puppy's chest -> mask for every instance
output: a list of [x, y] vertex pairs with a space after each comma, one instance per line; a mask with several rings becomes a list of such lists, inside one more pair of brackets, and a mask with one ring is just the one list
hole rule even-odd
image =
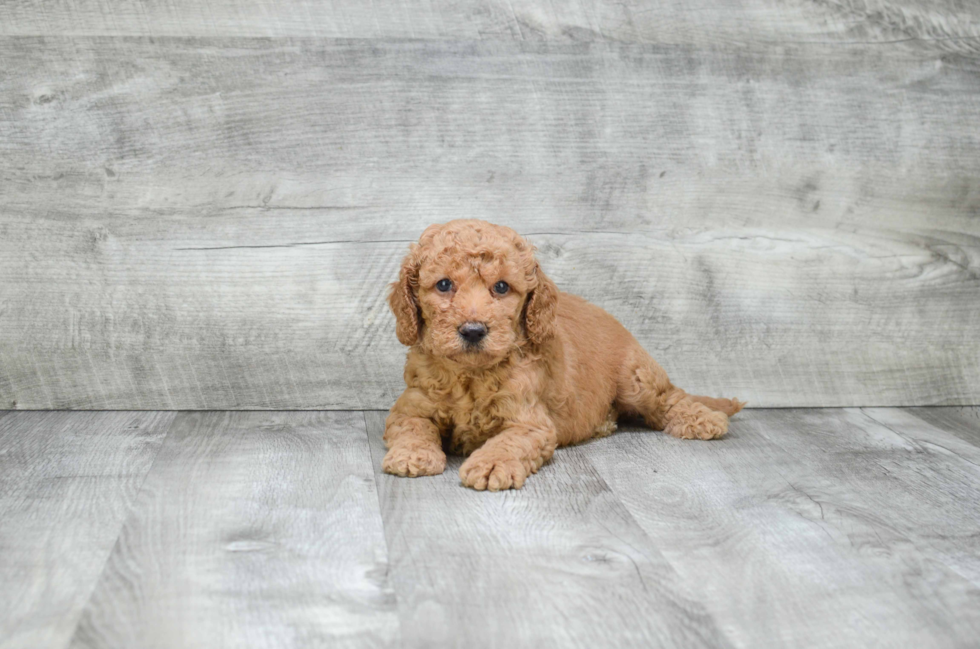
[[495, 381], [481, 381], [474, 379], [463, 379], [453, 385], [444, 397], [441, 415], [443, 428], [447, 433], [451, 450], [458, 453], [468, 454], [480, 447], [485, 441], [501, 431], [505, 420], [502, 404], [504, 397], [500, 384]]

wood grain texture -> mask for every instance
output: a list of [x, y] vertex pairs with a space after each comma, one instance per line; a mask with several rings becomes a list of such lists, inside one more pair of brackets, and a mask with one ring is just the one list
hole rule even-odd
[[441, 477], [411, 479], [378, 475], [384, 413], [158, 413], [0, 412], [0, 647], [48, 648], [73, 647], [453, 646], [480, 647], [621, 646], [802, 647], [973, 647], [980, 631], [980, 448], [975, 443], [976, 409], [751, 410], [738, 415], [726, 439], [701, 444], [633, 428], [579, 447], [564, 449], [517, 493], [472, 492], [459, 485], [457, 457]]
[[[477, 492], [462, 487], [457, 474], [462, 458], [451, 458], [444, 475], [410, 480], [380, 473], [377, 477], [390, 561], [390, 579], [398, 599], [404, 647], [566, 647], [570, 646], [663, 647], [726, 647], [730, 644], [698, 601], [690, 598], [671, 566], [648, 540], [581, 453], [559, 450], [554, 460], [519, 491], [504, 493]], [[384, 413], [370, 411], [366, 416], [375, 470], [380, 472]]]
[[[623, 321], [683, 387], [694, 392], [740, 396], [755, 406], [974, 404], [980, 399], [980, 166], [980, 67], [975, 56], [932, 50], [923, 43], [816, 42], [676, 44], [502, 40], [439, 42], [313, 39], [37, 38], [0, 36], [0, 157], [0, 406], [15, 408], [387, 408], [399, 393], [402, 357], [383, 298], [407, 244], [430, 223], [468, 215], [513, 225], [539, 245], [544, 266], [561, 287], [599, 303]], [[951, 2], [946, 7], [967, 21], [937, 21], [951, 29], [969, 23], [972, 10]]]
[[934, 647], [973, 647], [980, 625], [980, 449], [895, 409], [825, 410], [748, 410], [733, 422], [729, 436], [719, 442], [692, 444], [650, 432], [623, 432], [582, 449], [641, 526], [739, 647], [929, 646]]
[[394, 645], [399, 634], [394, 599], [387, 581], [386, 550], [363, 418], [360, 413], [183, 413], [177, 417], [71, 641], [71, 647], [207, 647], [378, 647]]
[[908, 412], [942, 430], [974, 445], [980, 446], [980, 407], [949, 407], [947, 408], [909, 408]]
[[[903, 493], [893, 514], [899, 531], [916, 544], [927, 546], [923, 558], [930, 563], [938, 561], [980, 589], [980, 486], [976, 483], [980, 474], [980, 453], [975, 440], [966, 443], [954, 429], [928, 423], [904, 410], [885, 408], [869, 408], [861, 411], [897, 437], [896, 441], [905, 447], [906, 461], [901, 464], [904, 473], [897, 478], [905, 482], [907, 496]], [[872, 499], [872, 505], [886, 506], [892, 498]], [[911, 463], [907, 458], [922, 454], [928, 461]], [[971, 617], [973, 627], [980, 627], [980, 613]], [[910, 511], [900, 511], [908, 503]]]
[[0, 648], [36, 649], [65, 646], [119, 534], [131, 506], [173, 419], [174, 413], [32, 413], [0, 413], [0, 584]]
[[229, 36], [479, 40], [494, 39], [582, 42], [599, 41], [702, 44], [756, 42], [780, 43], [805, 41], [864, 42], [905, 45], [976, 54], [980, 51], [980, 12], [971, 0], [795, 0], [779, 3], [768, 0], [565, 0], [559, 3], [548, 0], [375, 0], [371, 2], [317, 2], [313, 0], [280, 0], [276, 2], [236, 2], [232, 0], [169, 0], [162, 2], [139, 0], [52, 0], [42, 3], [26, 0], [13, 0], [0, 4], [0, 35], [44, 35], [182, 36], [201, 37]]

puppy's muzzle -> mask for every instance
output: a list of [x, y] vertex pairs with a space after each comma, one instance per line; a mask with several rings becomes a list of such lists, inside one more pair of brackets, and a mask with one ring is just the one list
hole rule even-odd
[[466, 322], [457, 329], [460, 336], [468, 346], [477, 346], [486, 336], [488, 332], [487, 326], [483, 323], [479, 322]]

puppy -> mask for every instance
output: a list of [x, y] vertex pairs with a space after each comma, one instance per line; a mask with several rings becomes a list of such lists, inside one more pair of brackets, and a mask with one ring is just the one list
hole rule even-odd
[[640, 415], [651, 428], [685, 439], [714, 439], [726, 434], [729, 417], [743, 408], [741, 401], [689, 395], [671, 384], [665, 372], [614, 317], [577, 296], [560, 292], [535, 260], [533, 247], [511, 229], [477, 220], [459, 220], [427, 228], [402, 262], [398, 281], [392, 284], [389, 303], [395, 316], [398, 340], [409, 348], [404, 376], [407, 388], [392, 407], [386, 421], [384, 471], [401, 476], [437, 475], [445, 471], [445, 449], [469, 456], [458, 471], [463, 485], [479, 490], [517, 489], [551, 457], [556, 448], [613, 433], [619, 415]]

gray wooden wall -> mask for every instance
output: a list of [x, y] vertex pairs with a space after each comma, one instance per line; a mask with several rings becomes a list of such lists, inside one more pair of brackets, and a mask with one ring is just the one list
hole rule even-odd
[[619, 317], [683, 387], [692, 391], [740, 397], [757, 406], [980, 404], [980, 4], [974, 0], [391, 1], [364, 2], [188, 0], [0, 2], [0, 408], [386, 408], [400, 391], [402, 355], [383, 296], [407, 245], [431, 222], [478, 216], [513, 226], [537, 243], [544, 266], [563, 289], [588, 297]]

